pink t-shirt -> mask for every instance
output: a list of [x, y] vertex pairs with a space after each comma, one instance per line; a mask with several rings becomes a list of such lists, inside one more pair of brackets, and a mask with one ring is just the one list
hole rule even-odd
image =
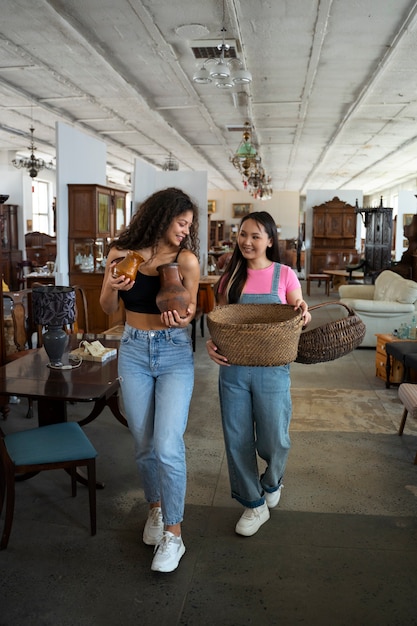
[[[261, 270], [253, 270], [248, 268], [248, 277], [243, 289], [243, 293], [271, 293], [272, 277], [274, 273], [274, 263], [271, 263], [271, 265]], [[297, 277], [297, 274], [287, 265], [281, 265], [279, 276], [278, 293], [279, 298], [283, 304], [287, 304], [287, 293], [301, 287], [300, 282]]]
[[[271, 291], [274, 268], [274, 262], [269, 267], [262, 269], [248, 269], [248, 276], [243, 291], [244, 294], [269, 294]], [[289, 266], [280, 264], [280, 272], [278, 288], [278, 293], [281, 303], [287, 304], [287, 294], [292, 291], [301, 287], [300, 283], [296, 274]], [[224, 293], [224, 285], [220, 285], [219, 293]]]

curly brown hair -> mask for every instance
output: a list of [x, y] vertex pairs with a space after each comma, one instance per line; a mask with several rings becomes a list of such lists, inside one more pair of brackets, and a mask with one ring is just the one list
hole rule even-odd
[[147, 198], [140, 206], [132, 218], [127, 228], [109, 246], [121, 249], [136, 249], [151, 248], [154, 254], [158, 244], [165, 234], [173, 219], [185, 212], [192, 211], [193, 215], [193, 222], [190, 227], [189, 236], [183, 241], [181, 248], [190, 249], [197, 257], [199, 250], [198, 227], [198, 207], [184, 191], [171, 187], [156, 192]]

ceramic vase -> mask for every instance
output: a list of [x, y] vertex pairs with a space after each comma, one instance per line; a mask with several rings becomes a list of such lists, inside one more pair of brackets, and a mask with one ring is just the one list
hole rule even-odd
[[191, 300], [190, 294], [181, 282], [178, 263], [169, 263], [157, 267], [160, 277], [161, 287], [156, 298], [156, 304], [161, 312], [171, 311], [175, 310], [179, 313], [180, 317], [186, 317], [189, 304]]
[[134, 281], [140, 264], [144, 261], [143, 257], [138, 253], [129, 249], [125, 257], [113, 267], [112, 274], [115, 278], [119, 277], [123, 275], [128, 278]]

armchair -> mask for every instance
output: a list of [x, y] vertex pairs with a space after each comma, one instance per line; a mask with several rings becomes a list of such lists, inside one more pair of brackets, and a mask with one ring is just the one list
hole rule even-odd
[[339, 287], [339, 294], [341, 302], [350, 307], [357, 313], [366, 325], [366, 332], [365, 337], [361, 345], [365, 347], [376, 347], [376, 334], [391, 333], [403, 323], [410, 323], [417, 310], [417, 282], [404, 278], [389, 270], [384, 270], [378, 276], [373, 285], [343, 285]]

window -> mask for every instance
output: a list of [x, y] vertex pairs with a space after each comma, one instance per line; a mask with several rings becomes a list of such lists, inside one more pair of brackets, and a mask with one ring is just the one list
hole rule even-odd
[[32, 180], [32, 227], [33, 231], [37, 231], [48, 234], [53, 235], [53, 221], [52, 208], [52, 203], [50, 200], [50, 183], [38, 180]]

